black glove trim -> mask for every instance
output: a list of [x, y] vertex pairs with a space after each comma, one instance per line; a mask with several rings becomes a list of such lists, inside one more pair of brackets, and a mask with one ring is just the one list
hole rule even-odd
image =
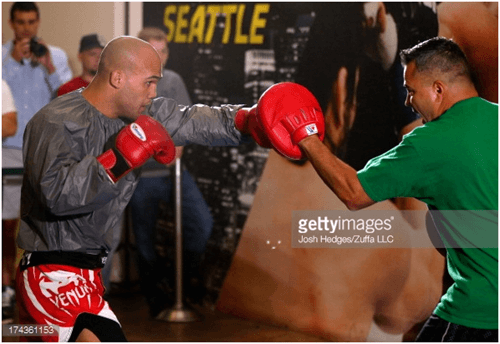
[[117, 180], [125, 174], [131, 169], [131, 167], [120, 152], [119, 152], [115, 147], [111, 148], [116, 158], [116, 164], [108, 170], [114, 175], [116, 180]]

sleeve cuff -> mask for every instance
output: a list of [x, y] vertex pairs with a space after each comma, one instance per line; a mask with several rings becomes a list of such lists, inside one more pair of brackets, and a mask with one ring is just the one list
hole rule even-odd
[[378, 202], [383, 201], [383, 199], [382, 199], [376, 195], [374, 190], [370, 187], [370, 183], [367, 180], [363, 172], [364, 171], [359, 171], [357, 175], [361, 185], [366, 193], [373, 201]]

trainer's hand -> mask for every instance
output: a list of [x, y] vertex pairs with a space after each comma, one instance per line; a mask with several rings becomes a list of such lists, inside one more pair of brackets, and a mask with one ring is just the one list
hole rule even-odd
[[320, 105], [310, 91], [298, 84], [290, 82], [283, 82], [271, 86], [259, 99], [256, 113], [258, 121], [269, 140], [276, 151], [284, 156], [294, 160], [299, 160], [305, 158], [305, 154], [301, 150], [298, 143], [310, 135], [317, 135], [322, 142], [324, 138], [325, 127], [323, 114]]
[[273, 148], [273, 147], [257, 120], [256, 111], [256, 104], [251, 108], [243, 108], [239, 110], [236, 114], [235, 119], [235, 126], [238, 130], [244, 134], [250, 134], [256, 142], [259, 145], [265, 148]]
[[166, 164], [172, 162], [175, 158], [175, 146], [170, 136], [162, 124], [161, 124], [151, 117], [146, 115], [141, 115], [135, 122], [123, 128], [116, 137], [113, 147], [96, 158], [104, 167], [111, 180], [115, 182], [132, 170], [143, 165], [150, 157], [154, 157], [159, 163]]

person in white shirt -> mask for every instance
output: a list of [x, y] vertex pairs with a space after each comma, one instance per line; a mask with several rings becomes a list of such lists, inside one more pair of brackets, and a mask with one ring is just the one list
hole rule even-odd
[[[2, 317], [3, 321], [12, 321], [13, 315], [15, 293], [12, 284], [16, 249], [15, 238], [16, 230], [5, 223], [13, 220], [2, 220], [4, 229], [2, 232]], [[17, 128], [17, 112], [12, 95], [11, 91], [6, 81], [2, 79], [2, 139], [15, 135]], [[1, 216], [9, 218], [13, 212], [10, 206], [12, 204], [4, 201], [9, 198], [3, 192], [3, 204], [7, 204]], [[14, 217], [18, 216], [14, 208]]]

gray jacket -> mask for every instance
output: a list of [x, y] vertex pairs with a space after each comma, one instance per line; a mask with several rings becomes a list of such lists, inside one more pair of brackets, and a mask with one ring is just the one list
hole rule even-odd
[[[127, 124], [122, 119], [109, 119], [87, 102], [79, 90], [57, 98], [39, 111], [28, 124], [24, 135], [23, 152], [25, 170], [21, 200], [21, 221], [18, 243], [21, 248], [27, 251], [74, 251], [92, 253], [96, 251], [109, 250], [112, 240], [112, 232], [130, 199], [138, 182], [139, 168], [131, 172], [114, 184], [110, 181], [103, 167], [96, 159], [104, 150], [111, 137]], [[172, 99], [156, 98], [149, 109], [150, 115], [164, 125], [178, 147], [191, 143], [210, 146], [224, 146], [237, 145], [247, 140], [234, 126], [234, 115], [241, 105], [223, 105], [219, 107], [196, 105], [190, 107], [179, 105]]]

